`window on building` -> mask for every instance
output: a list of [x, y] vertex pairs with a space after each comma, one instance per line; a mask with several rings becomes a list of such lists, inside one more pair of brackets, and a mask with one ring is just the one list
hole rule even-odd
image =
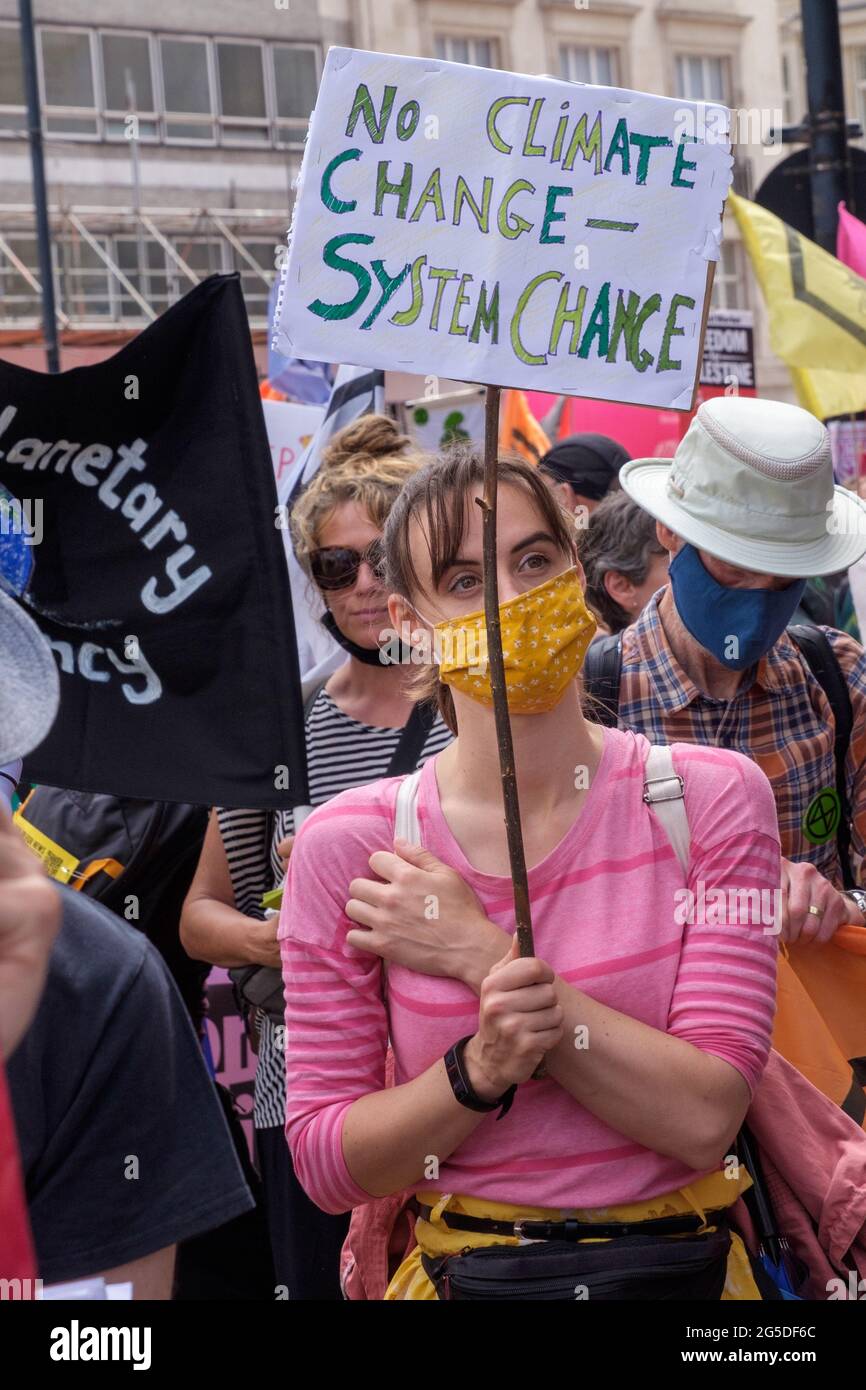
[[[223, 256], [225, 244], [220, 236], [184, 235], [172, 235], [169, 239], [177, 252], [193, 273], [200, 278], [223, 272], [228, 268], [224, 262]], [[177, 273], [183, 274], [177, 267]]]
[[160, 38], [159, 43], [165, 112], [165, 131], [167, 140], [193, 141], [213, 143], [216, 134], [212, 117], [214, 110], [208, 46], [203, 40]]
[[217, 41], [215, 46], [217, 71], [219, 84], [221, 123], [224, 137], [228, 143], [261, 143], [269, 140], [264, 80], [263, 51], [260, 44]]
[[[136, 115], [135, 137], [147, 141], [165, 140], [171, 143], [302, 145], [317, 93], [320, 67], [319, 51], [315, 45], [266, 44], [254, 41], [40, 26], [37, 37], [45, 131], [52, 136], [116, 140], [130, 138], [129, 115]], [[0, 22], [0, 135], [16, 135], [27, 130], [18, 26]], [[482, 61], [483, 53], [469, 61]]]
[[[114, 239], [115, 261], [131, 284], [157, 314], [162, 312], [171, 304], [169, 280], [166, 270], [166, 252], [158, 241], [143, 234], [118, 234]], [[118, 305], [119, 315], [123, 320], [144, 318], [144, 312], [135, 299], [127, 293], [122, 285], [117, 284]]]
[[[4, 252], [0, 250], [0, 312], [4, 321], [16, 321], [30, 319], [38, 321], [41, 310], [41, 298], [39, 293], [17, 269]], [[39, 275], [38, 247], [35, 236], [28, 235], [8, 234], [5, 239], [16, 258], [25, 266], [38, 281]]]
[[[59, 237], [56, 242], [60, 271], [60, 306], [71, 319], [81, 321], [113, 317], [112, 280], [113, 276], [92, 245], [78, 237]], [[107, 236], [97, 236], [93, 239], [110, 255], [110, 242]]]
[[614, 49], [585, 47], [563, 43], [560, 48], [560, 74], [565, 80], [605, 86], [616, 86], [619, 81], [618, 55]]
[[783, 96], [783, 115], [786, 125], [793, 122], [792, 108], [791, 69], [790, 56], [784, 52], [781, 56], [781, 69]]
[[457, 62], [481, 67], [494, 68], [498, 67], [500, 60], [498, 41], [494, 38], [470, 37], [451, 35], [438, 35], [435, 39], [435, 56], [446, 61]]
[[137, 138], [154, 141], [158, 136], [150, 39], [145, 35], [100, 33], [100, 42], [105, 110], [105, 134], [108, 139], [127, 138], [128, 126], [124, 118], [131, 112], [137, 116]]
[[[242, 288], [249, 315], [253, 317], [266, 317], [268, 312], [268, 304], [270, 285], [256, 273], [245, 259], [232, 250], [229, 250], [234, 259], [232, 268], [240, 272]], [[246, 251], [272, 281], [275, 274], [275, 244], [273, 239], [258, 238], [243, 235], [243, 244]]]
[[741, 243], [723, 239], [721, 247], [721, 255], [716, 264], [711, 300], [711, 307], [721, 309], [745, 309], [749, 308], [747, 289], [747, 280], [743, 248]]
[[23, 132], [26, 128], [26, 115], [22, 73], [20, 40], [18, 27], [0, 25], [0, 134]]
[[40, 32], [42, 72], [42, 89], [45, 112], [44, 121], [46, 133], [82, 137], [98, 137], [99, 129], [95, 93], [92, 34], [87, 31], [43, 28]]
[[679, 54], [676, 58], [676, 96], [693, 101], [718, 101], [730, 105], [730, 90], [728, 58], [713, 55]]
[[277, 122], [277, 142], [283, 144], [303, 143], [310, 114], [315, 104], [319, 80], [317, 51], [311, 48], [293, 47], [286, 45], [273, 45], [272, 52]]

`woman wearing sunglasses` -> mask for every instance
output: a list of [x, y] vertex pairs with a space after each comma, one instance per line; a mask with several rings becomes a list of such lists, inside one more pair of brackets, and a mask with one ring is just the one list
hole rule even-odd
[[[295, 505], [291, 519], [293, 543], [299, 560], [325, 604], [322, 622], [347, 652], [347, 660], [307, 703], [306, 738], [310, 801], [315, 807], [346, 790], [396, 772], [413, 770], [450, 741], [451, 733], [441, 719], [421, 718], [406, 687], [414, 668], [380, 660], [380, 648], [390, 625], [383, 575], [382, 531], [398, 492], [424, 462], [387, 417], [365, 416], [336, 436], [326, 451], [320, 471]], [[293, 812], [282, 811], [269, 823], [257, 812], [220, 811], [212, 817], [198, 871], [185, 906], [181, 932], [186, 950], [194, 957], [227, 967], [281, 964], [274, 917], [262, 921], [261, 893], [281, 883], [292, 847]], [[260, 1011], [254, 1116], [259, 1164], [262, 1176], [278, 1285], [285, 1285], [291, 1299], [339, 1299], [339, 1252], [348, 1227], [348, 1215], [327, 1215], [312, 1203], [295, 1178], [284, 1134], [285, 1104], [284, 1028], [269, 1013]], [[327, 1014], [330, 1002], [313, 987], [305, 992], [306, 1008]]]
[[[469, 451], [425, 468], [406, 484], [385, 529], [392, 624], [422, 630], [438, 655], [429, 684], [457, 738], [414, 779], [394, 778], [343, 794], [307, 819], [294, 845], [280, 927], [289, 1037], [287, 1133], [299, 1178], [322, 1209], [340, 1213], [374, 1195], [415, 1192], [418, 1245], [391, 1280], [388, 1299], [482, 1298], [541, 1299], [647, 1298], [760, 1299], [759, 1279], [726, 1213], [751, 1180], [728, 1156], [767, 1058], [774, 1007], [776, 938], [748, 916], [753, 894], [779, 887], [781, 858], [773, 797], [764, 773], [738, 753], [676, 743], [665, 793], [684, 797], [692, 841], [686, 865], [644, 795], [649, 745], [642, 736], [586, 722], [575, 681], [596, 625], [585, 607], [573, 528], [537, 471], [511, 459], [500, 462], [498, 564], [501, 626], [537, 957], [518, 959], [489, 671], [477, 655], [482, 631], [482, 462]], [[413, 802], [415, 851], [394, 845], [395, 826], [409, 827]], [[716, 905], [705, 917], [681, 906], [688, 891]], [[385, 1053], [390, 1038], [397, 1084], [385, 1088]], [[313, 1011], [310, 992], [328, 1007]]]

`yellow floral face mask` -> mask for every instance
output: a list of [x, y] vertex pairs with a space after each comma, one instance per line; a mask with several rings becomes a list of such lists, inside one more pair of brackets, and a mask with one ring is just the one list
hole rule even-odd
[[[577, 570], [575, 566], [499, 606], [501, 632], [509, 711], [521, 714], [543, 713], [553, 709], [580, 670], [588, 646], [597, 629], [596, 621], [586, 608]], [[440, 622], [434, 628], [440, 678], [446, 684], [489, 706], [492, 702], [484, 610]]]

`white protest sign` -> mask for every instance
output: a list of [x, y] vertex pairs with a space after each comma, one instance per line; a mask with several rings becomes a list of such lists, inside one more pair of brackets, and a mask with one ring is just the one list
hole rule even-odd
[[307, 695], [306, 682], [313, 671], [323, 678], [345, 659], [345, 654], [324, 630], [320, 620], [324, 607], [318, 592], [301, 567], [294, 553], [289, 524], [289, 500], [311, 439], [318, 431], [325, 417], [325, 407], [263, 399], [262, 405], [275, 475], [278, 501], [274, 523], [281, 529], [291, 588], [296, 641], [301, 677]]
[[334, 48], [329, 51], [306, 146], [275, 321], [275, 347], [285, 355], [358, 364], [529, 389], [685, 409], [691, 405], [700, 359], [701, 329], [711, 263], [719, 257], [722, 209], [731, 178], [729, 112], [723, 107], [428, 60]]
[[262, 401], [263, 410], [274, 469], [279, 501], [283, 504], [287, 499], [288, 480], [293, 476], [294, 466], [319, 428], [324, 418], [325, 408], [321, 406], [266, 400]]

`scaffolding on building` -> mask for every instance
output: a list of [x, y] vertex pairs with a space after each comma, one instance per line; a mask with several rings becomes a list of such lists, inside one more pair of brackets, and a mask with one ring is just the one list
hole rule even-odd
[[[252, 330], [263, 332], [268, 328], [268, 298], [286, 246], [287, 209], [140, 207], [56, 204], [49, 209], [56, 300], [61, 337], [65, 343], [103, 333], [108, 337], [131, 336], [154, 320], [194, 285], [213, 273], [239, 272]], [[33, 204], [5, 205], [0, 209], [0, 331], [7, 342], [13, 336], [23, 341], [41, 332], [41, 288]]]

